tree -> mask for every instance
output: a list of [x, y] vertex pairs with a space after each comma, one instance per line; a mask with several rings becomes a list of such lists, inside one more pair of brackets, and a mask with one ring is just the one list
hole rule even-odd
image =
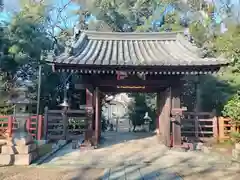
[[[51, 49], [52, 41], [47, 34], [47, 31], [45, 27], [46, 19], [47, 19], [46, 12], [47, 7], [43, 4], [31, 2], [32, 3], [22, 1], [23, 5], [21, 11], [15, 14], [10, 22], [7, 26], [6, 38], [8, 39], [8, 47], [6, 47], [6, 56], [4, 56], [2, 61], [7, 63], [12, 62], [8, 67], [7, 65], [7, 71], [13, 69], [10, 75], [9, 72], [4, 80], [8, 80], [7, 84], [12, 84], [9, 90], [10, 96], [14, 94], [14, 88], [19, 85], [16, 80], [22, 79], [20, 80], [23, 81], [28, 80], [36, 83], [37, 75], [37, 68], [40, 61], [42, 51]], [[32, 93], [32, 98], [36, 98], [36, 93]], [[12, 65], [15, 64], [15, 66]]]
[[[39, 63], [43, 64], [42, 81], [42, 91], [41, 102], [42, 106], [46, 105], [56, 105], [57, 97], [62, 92], [62, 88], [59, 74], [53, 73], [51, 67], [44, 62], [48, 55], [44, 52], [50, 51], [55, 49], [57, 54], [61, 53], [64, 49], [66, 39], [69, 34], [65, 33], [67, 30], [62, 31], [58, 34], [55, 33], [57, 26], [62, 30], [57, 19], [53, 20], [51, 14], [52, 7], [46, 2], [27, 1], [21, 0], [21, 11], [13, 14], [12, 18], [9, 23], [5, 23], [1, 22], [1, 31], [4, 33], [0, 33], [0, 50], [1, 54], [0, 59], [0, 74], [1, 86], [0, 92], [6, 99], [1, 99], [1, 104], [5, 107], [4, 101], [13, 93], [14, 88], [18, 85], [16, 80], [22, 79], [20, 81], [29, 80], [35, 84], [31, 98], [36, 99], [36, 90], [38, 74], [37, 72]], [[0, 108], [2, 110], [6, 112], [5, 108]], [[57, 18], [59, 14], [55, 14], [55, 15]], [[56, 12], [62, 11], [60, 9]], [[43, 110], [43, 107], [40, 109]]]
[[230, 99], [229, 100], [225, 106], [223, 110], [223, 115], [224, 115], [231, 118], [233, 122], [239, 124], [240, 122], [240, 97], [239, 93], [237, 93]]
[[152, 121], [150, 123], [153, 130], [155, 128], [156, 110], [156, 94], [152, 93], [148, 94], [138, 93], [130, 93], [129, 95], [133, 100], [129, 105], [129, 110], [128, 114], [133, 126], [133, 131], [135, 131], [136, 126], [140, 126], [144, 124], [145, 122], [145, 121], [144, 117], [146, 112], [147, 112]]
[[113, 31], [123, 32], [124, 31], [134, 31], [140, 26], [144, 25], [149, 20], [155, 18], [160, 19], [162, 14], [159, 14], [159, 7], [168, 4], [177, 5], [176, 0], [164, 0], [160, 1], [156, 0], [113, 0], [115, 1], [109, 0], [92, 0], [88, 1], [84, 0], [75, 0], [81, 6], [80, 10], [78, 14], [83, 17], [82, 12], [86, 11], [97, 18], [95, 22], [101, 23], [103, 27], [108, 27], [105, 29], [110, 29]]
[[[231, 118], [232, 125], [233, 124], [238, 126], [239, 124], [240, 126], [240, 97], [239, 92], [232, 97], [231, 98], [224, 107], [223, 111], [223, 115]], [[231, 137], [233, 138], [236, 143], [240, 143], [240, 133], [235, 131], [234, 131], [230, 133]]]
[[138, 93], [133, 93], [131, 95], [133, 99], [133, 103], [129, 105], [129, 119], [131, 120], [133, 127], [133, 131], [135, 131], [136, 126], [138, 126], [143, 125], [145, 120], [144, 119], [145, 112], [146, 112], [148, 108], [147, 107], [144, 94]]

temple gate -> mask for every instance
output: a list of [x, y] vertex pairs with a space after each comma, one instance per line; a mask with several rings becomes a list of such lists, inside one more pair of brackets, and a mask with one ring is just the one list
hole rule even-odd
[[92, 126], [88, 126], [87, 132], [93, 132], [89, 134], [97, 145], [101, 134], [101, 102], [106, 93], [113, 92], [150, 92], [157, 93], [157, 110], [158, 117], [157, 121], [158, 133], [163, 143], [167, 146], [171, 146], [171, 133], [172, 135], [172, 146], [181, 146], [181, 117], [182, 113], [185, 109], [181, 106], [181, 96], [182, 78], [187, 75], [211, 74], [218, 71], [220, 67], [228, 64], [224, 59], [200, 57], [202, 51], [189, 42], [187, 38], [180, 33], [171, 32], [165, 33], [139, 33], [91, 32], [86, 31], [78, 33], [77, 40], [70, 50], [48, 61], [53, 65], [54, 71], [69, 73], [75, 73], [81, 76], [81, 80], [75, 86], [76, 90], [78, 88], [86, 92], [86, 108], [91, 115]]

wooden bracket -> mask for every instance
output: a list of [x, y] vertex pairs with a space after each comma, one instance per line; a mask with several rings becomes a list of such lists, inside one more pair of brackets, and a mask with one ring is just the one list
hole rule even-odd
[[123, 71], [116, 71], [117, 76], [117, 80], [122, 80], [128, 77], [128, 76], [127, 72]]

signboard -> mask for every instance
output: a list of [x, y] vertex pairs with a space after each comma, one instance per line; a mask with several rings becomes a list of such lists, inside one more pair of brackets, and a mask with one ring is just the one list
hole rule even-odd
[[145, 86], [117, 86], [118, 89], [145, 89]]

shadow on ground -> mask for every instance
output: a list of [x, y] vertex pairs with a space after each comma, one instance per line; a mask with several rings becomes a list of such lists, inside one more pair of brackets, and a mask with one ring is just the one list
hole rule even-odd
[[[87, 151], [72, 150], [70, 145], [60, 152], [48, 162], [44, 164], [49, 167], [51, 166], [60, 167], [72, 167], [74, 172], [74, 168], [97, 169], [106, 169], [105, 176], [102, 175], [100, 179], [106, 179], [106, 174], [109, 170], [111, 179], [120, 179], [126, 175], [129, 179], [162, 179], [167, 180], [180, 179], [182, 178], [191, 180], [204, 179], [230, 180], [239, 179], [240, 175], [240, 169], [238, 165], [231, 164], [220, 157], [204, 154], [200, 152], [181, 152], [170, 150], [163, 145], [159, 143], [157, 137], [152, 134], [130, 133], [123, 134], [114, 132], [105, 134], [105, 141], [99, 149]], [[79, 178], [84, 174], [83, 170], [74, 176], [75, 179], [83, 179]]]
[[[91, 150], [88, 152], [95, 153], [92, 151], [98, 151], [99, 149], [110, 148], [113, 146], [118, 145], [122, 145], [125, 143], [130, 142], [136, 140], [147, 138], [155, 136], [155, 133], [147, 132], [104, 132], [106, 133], [102, 133], [102, 136], [100, 144], [98, 149], [96, 150]], [[42, 165], [46, 164], [61, 158], [70, 154], [77, 154], [84, 151], [82, 151], [78, 149], [72, 149], [71, 146], [71, 142], [70, 144], [63, 148], [55, 154], [46, 160]]]
[[[240, 178], [240, 169], [236, 170], [226, 167], [220, 167], [212, 165], [206, 166], [197, 166], [192, 164], [191, 159], [185, 159], [177, 164], [173, 165], [163, 168], [158, 168], [154, 163], [152, 164], [130, 165], [122, 166], [116, 170], [113, 171], [109, 170], [109, 174], [105, 172], [105, 174], [99, 179], [106, 180], [116, 180], [124, 178], [122, 177], [128, 177], [125, 179], [132, 180], [152, 180], [156, 179], [167, 180], [193, 180], [204, 179], [209, 180], [207, 179], [216, 180], [236, 180]], [[139, 171], [141, 173], [135, 173]]]

